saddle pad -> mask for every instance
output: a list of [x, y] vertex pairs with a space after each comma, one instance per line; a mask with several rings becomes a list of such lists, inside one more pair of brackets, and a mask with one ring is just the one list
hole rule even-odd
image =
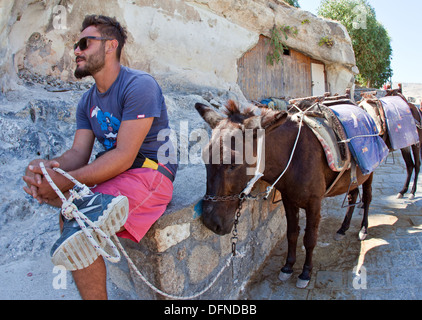
[[312, 130], [322, 146], [326, 156], [327, 162], [331, 170], [337, 172], [341, 172], [344, 167], [348, 162], [346, 158], [346, 160], [342, 159], [342, 155], [333, 129], [329, 126], [328, 122], [325, 118], [304, 116], [304, 121], [308, 126]]
[[385, 126], [383, 120], [385, 121], [382, 116], [381, 116], [379, 108], [376, 102], [376, 101], [363, 100], [359, 105], [359, 107], [360, 107], [364, 110], [371, 116], [374, 121], [381, 136], [386, 133], [385, 132]]
[[366, 112], [357, 106], [348, 104], [346, 105], [338, 105], [330, 107], [330, 108], [338, 118], [343, 126], [345, 132], [347, 136], [349, 149], [354, 159], [364, 175], [370, 174], [372, 172], [383, 162], [388, 155], [389, 151], [385, 143], [379, 135], [378, 130], [374, 121]]
[[415, 121], [408, 105], [400, 96], [388, 96], [380, 99], [384, 110], [387, 121], [387, 125], [390, 142], [393, 150], [398, 150], [418, 143], [419, 139]]

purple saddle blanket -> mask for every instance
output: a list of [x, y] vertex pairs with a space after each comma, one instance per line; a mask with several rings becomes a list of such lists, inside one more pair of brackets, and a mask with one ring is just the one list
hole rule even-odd
[[419, 138], [414, 118], [408, 105], [400, 96], [387, 96], [379, 99], [382, 103], [386, 119], [389, 137], [392, 149], [397, 150], [419, 143]]
[[380, 136], [374, 120], [362, 109], [357, 106], [346, 104], [341, 104], [330, 107], [330, 108], [338, 118], [343, 127], [347, 137], [347, 141], [351, 154], [364, 175], [372, 173], [385, 159], [388, 155], [389, 151], [387, 146]]

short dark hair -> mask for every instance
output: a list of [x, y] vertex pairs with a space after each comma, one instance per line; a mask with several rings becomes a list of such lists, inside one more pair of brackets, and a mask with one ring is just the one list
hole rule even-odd
[[127, 39], [127, 33], [125, 28], [114, 18], [109, 17], [101, 15], [87, 15], [84, 20], [82, 24], [81, 32], [90, 26], [95, 26], [99, 31], [102, 37], [112, 37], [118, 41], [119, 45], [116, 51], [117, 57], [120, 61], [121, 52], [124, 46]]

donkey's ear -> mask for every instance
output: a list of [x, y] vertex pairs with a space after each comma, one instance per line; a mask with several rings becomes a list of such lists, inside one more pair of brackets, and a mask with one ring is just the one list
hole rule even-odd
[[210, 126], [213, 129], [217, 126], [220, 121], [224, 119], [224, 117], [216, 112], [216, 111], [205, 105], [201, 103], [196, 103], [195, 106], [196, 109], [201, 116]]
[[265, 114], [261, 117], [261, 125], [263, 129], [270, 130], [281, 125], [287, 120], [288, 114], [286, 111], [279, 111], [281, 112], [277, 112], [273, 113], [273, 112]]
[[257, 116], [253, 116], [253, 117], [246, 119], [243, 123], [245, 129], [261, 129], [261, 117]]

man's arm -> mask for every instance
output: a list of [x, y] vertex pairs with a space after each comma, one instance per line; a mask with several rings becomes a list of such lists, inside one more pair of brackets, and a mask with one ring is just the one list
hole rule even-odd
[[[41, 204], [43, 200], [39, 193], [40, 189], [49, 186], [47, 182], [43, 179], [41, 170], [39, 166], [39, 162], [44, 162], [46, 168], [50, 169], [55, 167], [59, 167], [66, 171], [74, 170], [87, 164], [90, 158], [95, 138], [93, 132], [90, 130], [82, 129], [76, 131], [72, 148], [68, 150], [60, 156], [51, 160], [41, 159], [37, 159], [30, 162], [26, 170], [25, 175], [23, 178], [27, 185], [24, 189], [27, 193], [37, 199]], [[68, 180], [51, 170], [49, 170], [49, 173], [52, 177], [54, 182], [61, 186], [64, 190], [69, 190], [72, 186]], [[65, 184], [69, 184], [67, 188]]]
[[53, 160], [59, 163], [61, 169], [68, 171], [74, 170], [79, 168], [87, 164], [90, 158], [92, 151], [95, 139], [95, 137], [92, 131], [87, 129], [81, 129], [76, 131], [74, 141], [71, 149], [67, 151], [61, 156]]
[[130, 168], [133, 164], [141, 146], [151, 127], [154, 118], [147, 118], [143, 119], [122, 121], [117, 137], [116, 148], [106, 153], [102, 156], [98, 158], [90, 164], [73, 171], [68, 172], [79, 181], [89, 186], [101, 183], [117, 176]]
[[[148, 118], [144, 119], [122, 121], [117, 137], [116, 148], [106, 153], [88, 165], [90, 152], [87, 158], [77, 164], [75, 165], [68, 161], [76, 155], [87, 155], [78, 146], [80, 145], [75, 142], [74, 147], [62, 156], [56, 159], [62, 169], [69, 172], [74, 178], [84, 184], [91, 186], [101, 183], [117, 176], [131, 167], [136, 157], [143, 142], [151, 127], [154, 118]], [[53, 180], [63, 193], [73, 187], [73, 183], [50, 169], [47, 169]], [[46, 181], [43, 181], [41, 185], [38, 185], [38, 196], [45, 201], [56, 197], [55, 193]], [[39, 174], [43, 174], [38, 166], [34, 168], [33, 172]], [[60, 160], [64, 161], [63, 166]], [[79, 165], [84, 162], [82, 166]]]

